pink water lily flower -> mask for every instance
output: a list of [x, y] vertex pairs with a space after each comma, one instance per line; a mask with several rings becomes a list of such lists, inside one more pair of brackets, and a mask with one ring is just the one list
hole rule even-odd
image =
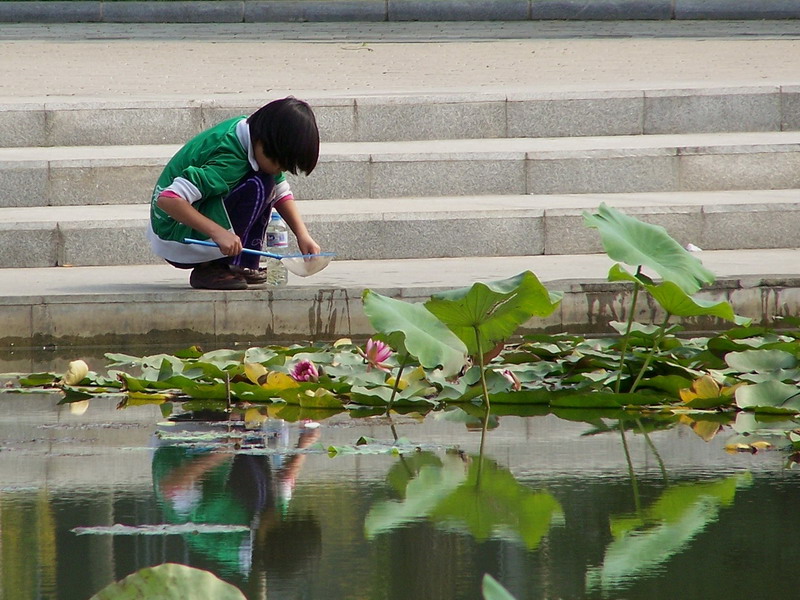
[[367, 369], [376, 368], [386, 372], [390, 372], [390, 366], [383, 364], [392, 354], [392, 350], [388, 345], [381, 341], [370, 338], [366, 344], [364, 352], [359, 351], [366, 360], [368, 364]]
[[511, 383], [513, 391], [521, 391], [521, 382], [515, 373], [507, 369], [501, 370], [497, 369], [494, 371], [501, 375]]
[[294, 367], [290, 375], [298, 382], [316, 382], [319, 378], [319, 371], [311, 360], [300, 360]]

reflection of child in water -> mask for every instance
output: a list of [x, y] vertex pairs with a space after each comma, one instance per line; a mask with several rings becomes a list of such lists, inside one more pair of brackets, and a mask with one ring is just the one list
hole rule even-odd
[[[266, 597], [266, 574], [281, 578], [289, 577], [305, 563], [318, 556], [320, 549], [320, 526], [311, 515], [289, 516], [287, 510], [296, 478], [306, 458], [305, 454], [271, 455], [225, 452], [217, 447], [213, 450], [164, 445], [156, 449], [152, 467], [156, 494], [163, 508], [166, 521], [177, 524], [188, 523], [247, 526], [248, 532], [199, 533], [185, 535], [187, 545], [204, 559], [210, 559], [209, 568], [225, 578], [242, 579], [251, 590], [251, 598]], [[319, 431], [314, 424], [301, 426], [297, 449], [307, 448], [319, 438]], [[288, 436], [288, 425], [281, 421], [278, 436]]]

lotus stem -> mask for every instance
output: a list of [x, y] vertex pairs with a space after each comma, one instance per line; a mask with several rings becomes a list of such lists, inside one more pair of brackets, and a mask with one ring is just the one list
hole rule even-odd
[[619, 425], [622, 442], [632, 486], [635, 508], [637, 515], [641, 515], [641, 501], [638, 486], [638, 481], [633, 466], [624, 430], [624, 422], [620, 418]]
[[670, 316], [668, 313], [664, 321], [660, 326], [658, 334], [655, 339], [651, 348], [647, 355], [643, 364], [630, 390], [631, 393], [633, 393], [642, 379], [654, 356], [661, 341], [665, 335]]
[[665, 485], [669, 486], [669, 479], [665, 465], [655, 445], [652, 441], [649, 435], [643, 426], [640, 419], [636, 418], [636, 422], [648, 445], [655, 457], [659, 465]]
[[488, 387], [486, 383], [484, 357], [480, 339], [479, 330], [475, 325], [474, 329], [476, 340], [478, 360], [480, 372], [480, 378], [484, 400], [485, 411], [482, 426], [481, 440], [479, 450], [479, 459], [478, 470], [476, 478], [476, 487], [480, 484], [482, 468], [485, 441], [488, 428], [488, 422], [490, 414], [490, 403], [488, 391]]
[[[634, 283], [634, 288], [626, 327], [626, 331], [623, 338], [623, 344], [621, 349], [620, 358], [615, 386], [615, 393], [619, 393], [620, 391], [622, 370], [625, 362], [625, 357], [627, 350], [630, 334], [632, 328], [634, 315], [639, 292], [642, 286], [638, 281]], [[637, 275], [639, 275], [641, 271], [641, 266], [637, 270]]]
[[387, 412], [390, 410], [396, 397], [399, 387], [403, 370], [407, 364], [408, 360], [408, 354], [404, 354], [395, 379], [394, 385], [392, 390], [392, 394], [388, 403]]
[[398, 369], [398, 371], [389, 401], [387, 406], [386, 413], [390, 421], [390, 426], [395, 442], [399, 439], [394, 423], [392, 421], [390, 412], [398, 391], [401, 379], [402, 373], [407, 363], [408, 357], [407, 353], [403, 355], [402, 361]]

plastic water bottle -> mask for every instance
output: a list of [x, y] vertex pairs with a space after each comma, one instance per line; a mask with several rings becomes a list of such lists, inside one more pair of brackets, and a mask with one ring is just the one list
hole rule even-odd
[[[288, 236], [288, 228], [286, 223], [274, 209], [271, 213], [270, 220], [266, 232], [266, 251], [271, 253], [283, 255], [287, 253], [289, 241]], [[261, 266], [267, 268], [267, 284], [273, 286], [281, 286], [286, 284], [288, 280], [288, 275], [286, 267], [280, 260], [267, 257], [262, 257]]]

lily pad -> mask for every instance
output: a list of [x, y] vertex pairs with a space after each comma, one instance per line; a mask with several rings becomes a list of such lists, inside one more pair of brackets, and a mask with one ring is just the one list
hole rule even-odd
[[90, 600], [151, 600], [157, 598], [161, 600], [185, 600], [189, 598], [193, 600], [247, 600], [241, 591], [234, 586], [219, 579], [210, 572], [174, 563], [166, 563], [161, 565], [142, 569], [128, 576], [119, 582], [111, 584], [90, 598]]

